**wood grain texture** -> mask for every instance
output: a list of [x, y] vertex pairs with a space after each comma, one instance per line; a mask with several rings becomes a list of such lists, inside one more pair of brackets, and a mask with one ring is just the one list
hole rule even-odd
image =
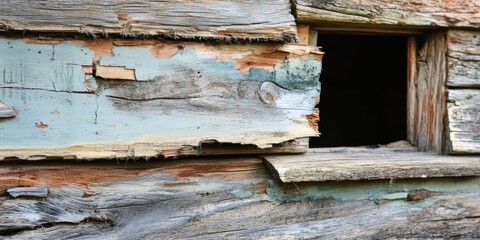
[[284, 183], [295, 182], [340, 181], [359, 180], [386, 179], [422, 178], [443, 177], [474, 176], [480, 176], [480, 157], [466, 157], [444, 156], [433, 153], [419, 152], [415, 149], [405, 148], [394, 148], [382, 147], [377, 149], [359, 148], [330, 148], [309, 150], [308, 154], [302, 155], [274, 156], [268, 156], [264, 157], [274, 175], [278, 177]]
[[448, 33], [448, 74], [447, 83], [449, 87], [463, 87], [480, 88], [480, 31], [449, 30]]
[[446, 100], [446, 87], [445, 87], [447, 67], [446, 58], [447, 47], [446, 40], [446, 34], [443, 30], [436, 32], [431, 32], [426, 35], [421, 48], [417, 50], [415, 73], [413, 83], [409, 82], [409, 89], [410, 93], [408, 102], [410, 111], [409, 118], [414, 117], [414, 120], [409, 120], [409, 124], [414, 124], [409, 129], [409, 133], [413, 133], [412, 143], [417, 146], [420, 151], [431, 151], [439, 153], [444, 153], [445, 130]]
[[446, 1], [424, 0], [341, 0], [331, 1], [323, 0], [319, 1], [313, 0], [294, 0], [295, 13], [297, 21], [303, 23], [315, 23], [320, 25], [327, 22], [335, 22], [351, 24], [370, 24], [390, 26], [414, 26], [430, 28], [435, 27], [447, 27], [480, 28], [480, 2], [476, 0], [454, 0]]
[[[16, 187], [20, 185], [37, 186], [41, 184], [49, 188], [48, 198], [10, 197], [6, 195], [0, 196], [0, 234], [3, 239], [225, 239], [301, 239], [335, 238], [358, 239], [419, 238], [479, 238], [480, 234], [478, 227], [480, 211], [478, 178], [402, 180], [317, 184], [280, 184], [271, 179], [259, 157], [246, 158], [196, 159], [155, 162], [106, 162], [30, 162], [3, 164], [0, 177], [0, 186]], [[412, 201], [407, 200], [407, 194], [419, 196], [418, 192], [431, 193]]]
[[283, 146], [297, 153], [301, 148], [288, 147], [290, 140], [317, 135], [316, 120], [319, 114], [314, 108], [318, 100], [320, 85], [319, 80], [322, 53], [316, 47], [275, 44], [213, 44], [196, 42], [137, 40], [117, 40], [17, 39], [1, 38], [0, 43], [0, 69], [4, 74], [0, 75], [0, 100], [13, 106], [18, 110], [17, 117], [0, 121], [0, 159], [47, 159], [52, 157], [89, 159], [191, 155], [202, 154], [202, 143], [212, 141], [242, 145], [248, 145], [252, 152], [259, 153], [253, 146], [263, 149]]
[[448, 135], [447, 148], [448, 152], [454, 154], [480, 154], [480, 91], [475, 89], [475, 90], [450, 89], [448, 92], [448, 101], [447, 105], [448, 111], [448, 120], [447, 137]]
[[138, 37], [161, 36], [177, 39], [214, 39], [218, 41], [273, 41], [290, 42], [296, 40], [295, 21], [290, 9], [290, 2], [286, 0], [276, 0], [256, 1], [252, 0], [230, 1], [205, 0], [187, 1], [153, 1], [149, 0], [129, 1], [115, 1], [111, 0], [99, 1], [90, 0], [72, 1], [59, 0], [49, 1], [8, 0], [0, 2], [0, 29], [7, 30], [71, 33], [80, 33], [95, 37], [107, 36], [111, 34], [121, 35], [125, 37]]

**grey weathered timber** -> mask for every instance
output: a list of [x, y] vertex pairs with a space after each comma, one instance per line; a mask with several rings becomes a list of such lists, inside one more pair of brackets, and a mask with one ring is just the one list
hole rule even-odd
[[318, 239], [456, 238], [479, 238], [480, 192], [479, 178], [433, 179], [383, 181], [282, 184], [274, 181], [268, 174], [260, 158], [251, 158], [194, 159], [184, 160], [116, 163], [111, 161], [83, 162], [29, 162], [4, 164], [0, 170], [0, 187], [48, 185], [49, 193], [48, 198], [12, 198], [0, 191], [0, 235], [5, 239]]
[[448, 116], [447, 137], [448, 135], [447, 149], [449, 153], [458, 154], [480, 154], [480, 90], [476, 89], [450, 89], [448, 92], [448, 101], [447, 105], [448, 111]]
[[447, 83], [449, 87], [463, 87], [480, 88], [480, 31], [450, 30], [448, 32], [448, 74]]
[[36, 187], [17, 187], [9, 189], [6, 191], [13, 197], [39, 197], [44, 198], [48, 196], [48, 188], [45, 186], [40, 186]]
[[424, 43], [418, 47], [410, 42], [410, 54], [409, 63], [408, 92], [408, 110], [409, 140], [422, 151], [433, 151], [439, 153], [444, 153], [444, 140], [446, 93], [446, 89], [445, 85], [447, 68], [446, 57], [447, 48], [445, 31], [434, 31], [425, 35]]
[[358, 147], [360, 148], [336, 148], [314, 149], [309, 150], [307, 154], [297, 155], [275, 156], [264, 156], [265, 160], [270, 167], [272, 172], [283, 182], [347, 181], [352, 180], [395, 179], [418, 178], [445, 177], [472, 176], [480, 176], [480, 157], [474, 156], [444, 156], [433, 153], [423, 152], [419, 152], [414, 149], [380, 147], [372, 149]]
[[214, 39], [218, 41], [234, 41], [238, 40], [255, 41], [275, 41], [288, 42], [295, 41], [296, 37], [294, 17], [291, 13], [290, 2], [286, 0], [269, 0], [257, 1], [253, 0], [217, 1], [202, 0], [194, 1], [154, 1], [150, 0], [124, 1], [105, 0], [101, 1], [91, 0], [69, 1], [62, 0], [44, 1], [8, 0], [0, 2], [0, 30], [34, 31], [39, 32], [80, 33], [95, 37], [101, 37], [116, 34], [128, 37], [164, 36], [175, 39]]
[[318, 111], [314, 108], [318, 101], [320, 86], [318, 79], [320, 74], [322, 53], [315, 47], [307, 46], [260, 43], [242, 44], [212, 44], [200, 42], [108, 39], [90, 40], [27, 38], [22, 39], [0, 38], [0, 81], [0, 100], [14, 107], [19, 112], [15, 118], [3, 119], [0, 123], [0, 159], [47, 159], [52, 158], [81, 159], [170, 156], [203, 154], [202, 145], [212, 142], [248, 145], [251, 153], [259, 153], [256, 149], [270, 149], [275, 146], [288, 148], [277, 152], [298, 152], [305, 148], [288, 147], [293, 140], [317, 135]]
[[480, 28], [480, 2], [477, 0], [455, 0], [447, 1], [425, 0], [340, 0], [331, 1], [320, 0], [294, 0], [294, 7], [297, 21], [303, 23], [321, 24], [331, 22], [354, 24], [374, 24], [380, 26], [415, 26], [427, 28], [442, 27]]

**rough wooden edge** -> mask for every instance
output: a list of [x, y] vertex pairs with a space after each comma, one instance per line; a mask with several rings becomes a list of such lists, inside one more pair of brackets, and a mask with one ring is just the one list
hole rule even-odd
[[274, 176], [285, 183], [296, 182], [337, 181], [362, 180], [427, 178], [480, 176], [480, 157], [468, 156], [443, 156], [432, 153], [418, 152], [410, 149], [398, 148], [381, 148], [377, 149], [357, 148], [327, 148], [323, 149], [309, 150], [307, 154], [302, 155], [280, 156], [264, 156], [264, 160]]

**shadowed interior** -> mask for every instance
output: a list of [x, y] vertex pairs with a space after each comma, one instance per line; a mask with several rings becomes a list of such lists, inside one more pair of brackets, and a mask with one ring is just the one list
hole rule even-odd
[[325, 53], [322, 73], [320, 79], [322, 85], [319, 105], [320, 113], [319, 131], [322, 136], [310, 139], [310, 147], [362, 146], [367, 145], [383, 144], [406, 139], [406, 135], [407, 51], [406, 37], [393, 36], [318, 34], [318, 46], [322, 47]]

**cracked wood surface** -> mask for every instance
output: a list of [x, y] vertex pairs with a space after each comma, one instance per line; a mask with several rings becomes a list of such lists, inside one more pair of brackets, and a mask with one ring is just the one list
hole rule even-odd
[[[213, 159], [199, 158], [158, 162], [158, 160], [116, 163], [111, 161], [81, 162], [15, 162], [1, 165], [0, 185], [4, 190], [0, 192], [0, 238], [5, 239], [196, 239], [296, 239], [319, 238], [360, 239], [415, 238], [478, 238], [480, 221], [479, 178], [432, 179], [313, 183], [284, 184], [276, 182], [268, 175], [260, 157], [242, 158], [219, 158]], [[39, 186], [48, 187], [47, 198], [11, 197], [6, 190], [21, 187], [35, 188]]]
[[447, 84], [448, 89], [447, 106], [447, 120], [446, 133], [447, 137], [446, 148], [449, 153], [458, 154], [480, 154], [480, 76], [479, 72], [480, 66], [480, 31], [450, 30], [448, 33], [448, 50], [447, 59], [448, 63]]
[[168, 156], [202, 154], [202, 147], [206, 142], [229, 143], [248, 146], [252, 153], [260, 153], [253, 146], [280, 152], [293, 152], [306, 151], [303, 146], [293, 147], [293, 140], [317, 135], [316, 120], [319, 114], [314, 108], [318, 100], [320, 85], [319, 80], [322, 53], [316, 47], [258, 43], [252, 44], [211, 44], [207, 43], [142, 40], [102, 40], [42, 39], [28, 38], [22, 39], [0, 38], [0, 68], [3, 73], [0, 77], [0, 100], [17, 110], [17, 117], [0, 121], [0, 159], [47, 159], [57, 157], [68, 159], [85, 159]]
[[425, 0], [337, 0], [333, 1], [319, 0], [295, 0], [294, 4], [296, 19], [298, 22], [322, 25], [331, 22], [353, 24], [368, 24], [403, 27], [407, 26], [428, 28], [443, 27], [470, 28], [480, 29], [480, 2], [477, 0], [451, 0], [447, 1]]
[[328, 181], [369, 180], [376, 179], [395, 179], [418, 178], [447, 177], [476, 176], [480, 176], [480, 157], [474, 156], [443, 156], [435, 153], [419, 152], [416, 148], [410, 147], [391, 147], [387, 145], [379, 148], [349, 147], [310, 149], [307, 154], [297, 155], [275, 156], [265, 156], [264, 158], [273, 174], [283, 182], [305, 182]]
[[211, 39], [224, 42], [235, 41], [266, 41], [289, 42], [295, 41], [296, 37], [295, 21], [291, 11], [290, 2], [286, 0], [266, 0], [262, 1], [246, 0], [228, 0], [166, 1], [139, 0], [134, 2], [128, 1], [115, 1], [111, 0], [97, 1], [92, 0], [70, 1], [61, 0], [45, 1], [9, 0], [0, 2], [0, 30], [6, 31], [11, 30], [22, 31], [70, 33], [79, 33], [95, 37], [99, 36], [118, 35], [126, 37], [141, 37], [160, 36], [175, 39]]

